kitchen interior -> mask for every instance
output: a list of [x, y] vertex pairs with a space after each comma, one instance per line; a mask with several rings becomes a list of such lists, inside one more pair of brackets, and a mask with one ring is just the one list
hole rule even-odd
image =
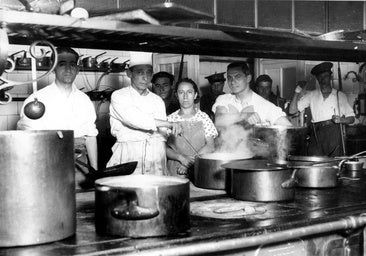
[[[22, 83], [33, 80], [50, 70], [52, 64], [48, 62], [51, 51], [47, 45], [35, 45], [36, 52], [45, 57], [36, 61], [30, 56], [30, 45], [38, 40], [47, 40], [55, 46], [71, 46], [81, 55], [78, 65], [82, 68], [75, 81], [76, 86], [88, 95], [94, 104], [97, 115], [99, 165], [102, 170], [109, 159], [115, 139], [110, 133], [109, 108], [111, 94], [116, 90], [131, 85], [126, 73], [126, 64], [130, 58], [130, 51], [153, 52], [153, 72], [166, 71], [178, 78], [180, 72], [196, 81], [202, 93], [209, 85], [205, 77], [214, 73], [225, 72], [228, 64], [238, 60], [249, 61], [255, 78], [261, 74], [269, 74], [273, 81], [272, 92], [291, 101], [298, 80], [306, 80], [314, 90], [319, 85], [309, 71], [323, 60], [333, 62], [333, 86], [346, 94], [349, 103], [355, 110], [356, 122], [346, 128], [346, 151], [348, 157], [366, 150], [366, 107], [365, 74], [366, 48], [365, 43], [366, 1], [316, 1], [220, 0], [140, 1], [125, 0], [93, 1], [77, 0], [20, 1], [2, 0], [0, 4], [0, 20], [8, 45], [5, 53], [0, 49], [1, 65], [4, 65], [0, 90], [0, 131], [9, 134], [15, 130], [23, 102], [34, 91], [34, 82]], [[240, 255], [353, 255], [365, 255], [366, 198], [364, 169], [341, 174], [344, 170], [343, 159], [335, 159], [330, 166], [315, 166], [307, 170], [313, 178], [319, 176], [320, 169], [328, 174], [327, 181], [333, 184], [313, 188], [305, 185], [286, 190], [282, 195], [278, 190], [267, 191], [281, 196], [267, 201], [268, 193], [258, 201], [247, 195], [244, 188], [261, 187], [261, 176], [252, 181], [251, 176], [238, 170], [239, 166], [221, 160], [207, 161], [200, 159], [204, 167], [194, 184], [184, 184], [179, 182], [172, 197], [183, 198], [190, 204], [168, 206], [178, 213], [167, 220], [119, 220], [119, 236], [108, 234], [100, 220], [107, 217], [101, 211], [109, 199], [101, 187], [76, 193], [76, 207], [68, 205], [75, 199], [64, 198], [70, 210], [61, 213], [70, 226], [66, 237], [64, 227], [54, 227], [55, 234], [38, 235], [36, 225], [24, 233], [25, 243], [18, 238], [19, 234], [2, 229], [0, 237], [0, 255]], [[211, 174], [212, 169], [222, 170], [225, 165], [243, 182], [228, 185], [230, 178], [226, 176], [218, 181]], [[5, 186], [1, 212], [12, 203], [11, 195], [15, 195], [17, 191], [9, 191], [9, 186]], [[52, 72], [35, 83], [39, 91], [54, 80]], [[296, 126], [305, 127], [308, 121], [303, 113], [291, 121]], [[266, 161], [254, 161], [253, 168], [269, 169]], [[62, 168], [74, 168], [73, 151], [67, 164], [63, 163]], [[165, 225], [176, 225], [173, 234], [167, 235]], [[287, 165], [284, 172], [290, 178], [296, 173]], [[17, 222], [6, 225], [0, 215], [1, 223], [17, 230]], [[148, 197], [139, 200], [142, 205], [154, 200]], [[147, 235], [151, 230], [158, 230], [164, 235]], [[169, 193], [169, 187], [161, 186], [159, 193]], [[137, 181], [126, 175], [125, 182], [129, 184]], [[141, 177], [137, 184], [146, 184], [146, 177]], [[40, 217], [35, 223], [44, 221], [53, 217]], [[277, 180], [277, 176], [267, 176], [263, 179]], [[33, 179], [25, 174], [22, 186], [27, 184], [26, 178]], [[225, 82], [224, 93], [231, 92]], [[274, 175], [276, 172], [261, 172], [265, 175]], [[164, 201], [169, 199], [162, 196], [158, 204]], [[30, 223], [34, 216], [25, 216]], [[3, 152], [0, 161], [6, 162]], [[57, 197], [57, 188], [51, 195]], [[74, 9], [88, 12], [75, 13]]]

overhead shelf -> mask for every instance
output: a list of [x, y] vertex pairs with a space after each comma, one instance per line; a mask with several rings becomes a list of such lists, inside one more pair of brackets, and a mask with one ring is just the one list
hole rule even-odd
[[7, 30], [10, 44], [29, 44], [36, 40], [47, 40], [57, 46], [67, 46], [81, 48], [120, 50], [136, 50], [166, 53], [177, 53], [222, 56], [239, 57], [272, 58], [287, 59], [318, 60], [360, 62], [366, 61], [366, 44], [361, 41], [336, 41], [322, 40], [301, 34], [274, 30], [212, 25], [201, 25], [197, 28], [162, 25], [138, 24], [132, 24], [120, 21], [110, 20], [79, 19], [65, 16], [4, 10], [0, 10], [0, 21]]

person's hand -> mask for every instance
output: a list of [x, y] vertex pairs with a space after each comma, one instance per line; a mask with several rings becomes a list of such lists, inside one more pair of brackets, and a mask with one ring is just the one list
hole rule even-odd
[[252, 105], [245, 107], [240, 113], [240, 121], [246, 121], [248, 124], [253, 125], [261, 122], [261, 120], [258, 114], [259, 113], [254, 112], [254, 107]]
[[188, 168], [194, 163], [194, 157], [192, 162], [192, 159], [188, 157], [183, 155], [179, 155], [178, 159], [180, 163], [184, 166]]
[[183, 166], [180, 166], [177, 170], [177, 174], [182, 175], [187, 175], [188, 173], [187, 168], [188, 170], [188, 168], [182, 165]]
[[295, 90], [296, 93], [300, 93], [306, 86], [307, 85], [307, 81], [301, 80], [303, 81], [298, 81], [296, 84], [297, 86]]
[[332, 117], [332, 121], [337, 124], [342, 122], [342, 117], [341, 117], [337, 115], [333, 115]]
[[228, 113], [235, 114], [239, 113], [239, 112], [235, 106], [231, 104], [228, 104]]
[[171, 132], [174, 136], [178, 136], [179, 135], [182, 133], [182, 127], [180, 123], [178, 122], [172, 122]]
[[261, 120], [258, 114], [259, 113], [253, 112], [250, 112], [246, 113], [241, 113], [241, 115], [240, 115], [243, 121], [244, 119], [248, 124], [253, 125], [257, 124], [261, 122]]

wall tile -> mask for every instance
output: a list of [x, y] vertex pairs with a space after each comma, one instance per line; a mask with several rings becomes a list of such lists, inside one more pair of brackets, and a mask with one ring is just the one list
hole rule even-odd
[[7, 130], [16, 130], [18, 119], [19, 121], [19, 115], [9, 115], [8, 118], [7, 126]]
[[0, 116], [14, 115], [18, 113], [17, 112], [18, 107], [16, 102], [11, 102], [11, 103], [3, 105], [0, 105]]
[[4, 131], [7, 130], [7, 125], [8, 121], [7, 120], [7, 116], [0, 116], [0, 131]]

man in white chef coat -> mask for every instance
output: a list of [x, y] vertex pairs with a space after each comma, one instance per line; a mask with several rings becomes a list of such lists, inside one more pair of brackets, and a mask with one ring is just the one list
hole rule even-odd
[[[79, 90], [74, 83], [74, 81], [79, 71], [78, 62], [79, 56], [76, 51], [69, 47], [57, 47], [58, 62], [54, 71], [55, 75], [55, 81], [51, 84], [31, 95], [26, 99], [23, 105], [18, 123], [18, 129], [25, 130], [73, 130], [75, 139], [75, 149], [86, 149], [89, 163], [94, 169], [98, 170], [98, 165], [97, 142], [96, 138], [98, 131], [95, 124], [96, 118], [96, 113], [93, 104], [87, 95]], [[30, 119], [24, 113], [24, 106], [35, 99], [36, 98], [45, 105], [45, 114], [38, 119]]]
[[152, 60], [152, 54], [144, 52], [131, 52], [129, 68], [126, 75], [131, 79], [131, 85], [114, 92], [111, 97], [110, 114], [111, 134], [117, 138], [117, 141], [112, 148], [113, 154], [107, 165], [107, 167], [132, 161], [139, 161], [134, 174], [145, 174], [166, 175], [166, 149], [165, 144], [166, 140], [164, 136], [161, 132], [163, 129], [170, 128], [174, 134], [181, 132], [178, 123], [173, 123], [166, 121], [166, 116], [165, 105], [161, 97], [151, 92], [148, 88], [150, 86], [153, 73]]

